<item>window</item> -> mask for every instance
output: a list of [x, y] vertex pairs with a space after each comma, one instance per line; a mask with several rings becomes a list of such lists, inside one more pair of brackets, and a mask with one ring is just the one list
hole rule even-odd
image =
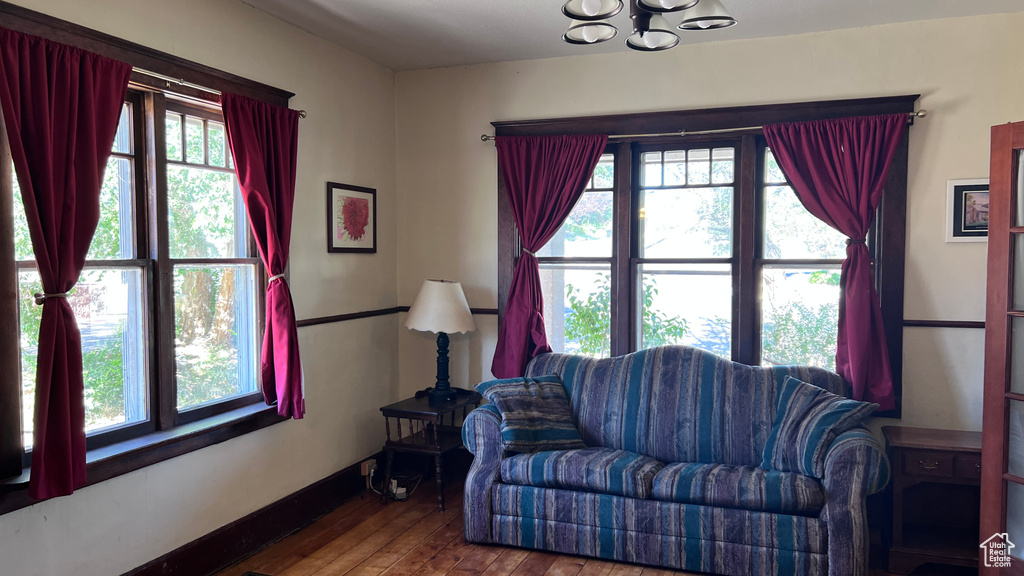
[[250, 257], [249, 230], [226, 139], [225, 127], [218, 113], [169, 102], [165, 119], [166, 132], [168, 257], [173, 276], [174, 343], [176, 407], [179, 411], [191, 411], [212, 402], [257, 392], [258, 313], [255, 299], [259, 259]]
[[[259, 400], [258, 351], [261, 328], [263, 271], [254, 250], [226, 139], [226, 131], [218, 109], [167, 100], [163, 95], [131, 91], [124, 105], [101, 191], [101, 216], [81, 278], [69, 296], [82, 336], [87, 442], [90, 449], [193, 421]], [[31, 450], [38, 333], [41, 311], [31, 297], [41, 289], [17, 181], [13, 178], [15, 258], [18, 272], [23, 446], [27, 454]], [[161, 118], [161, 134], [150, 133], [145, 126], [146, 113]], [[163, 149], [149, 157], [161, 142]]]
[[801, 364], [824, 367], [834, 371], [840, 294], [840, 269], [846, 253], [845, 245], [846, 237], [806, 211], [789, 185], [769, 149], [765, 149], [762, 156], [763, 163], [761, 198], [764, 208], [764, 233], [762, 237], [761, 300], [760, 332], [761, 336], [761, 362], [766, 365]]
[[[759, 129], [727, 129], [718, 133], [648, 138], [628, 137], [610, 141], [584, 193], [557, 235], [538, 252], [549, 344], [556, 351], [604, 357], [665, 344], [682, 344], [703, 348], [744, 363], [767, 365], [802, 364], [835, 369], [841, 266], [846, 255], [846, 238], [806, 211], [784, 176]], [[906, 152], [906, 141], [895, 158], [876, 221], [867, 238], [888, 337], [898, 405], [901, 366]], [[725, 110], [551, 120], [552, 133], [571, 125], [573, 131], [617, 133], [662, 132], [656, 120], [672, 126], [728, 116]], [[846, 102], [743, 108], [741, 125], [811, 119], [823, 109], [832, 108], [827, 118], [911, 110], [874, 109]], [[499, 253], [499, 311], [503, 311], [515, 258], [514, 223], [499, 179], [499, 245], [511, 254]], [[499, 135], [537, 134], [539, 122], [496, 124]]]
[[610, 350], [610, 280], [613, 243], [613, 207], [614, 169], [613, 156], [606, 154], [601, 157], [582, 197], [558, 232], [537, 254], [545, 300], [544, 316], [550, 345], [554, 351], [608, 356]]

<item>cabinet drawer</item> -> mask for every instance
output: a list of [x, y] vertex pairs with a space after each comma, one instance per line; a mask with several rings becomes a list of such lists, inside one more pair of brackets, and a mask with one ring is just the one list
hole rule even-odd
[[960, 478], [969, 479], [980, 479], [981, 475], [981, 456], [978, 454], [961, 454], [956, 456], [956, 476]]
[[927, 451], [905, 451], [903, 459], [903, 472], [909, 475], [919, 476], [950, 477], [954, 476], [954, 454], [945, 452]]

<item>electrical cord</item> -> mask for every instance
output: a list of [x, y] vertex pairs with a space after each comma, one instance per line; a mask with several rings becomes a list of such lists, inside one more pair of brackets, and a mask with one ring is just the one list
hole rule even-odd
[[369, 479], [369, 485], [371, 490], [379, 495], [383, 495], [388, 498], [395, 501], [403, 501], [411, 497], [422, 481], [423, 475], [419, 474], [410, 476], [402, 475], [392, 475], [392, 480], [406, 486], [406, 497], [402, 499], [397, 498], [395, 494], [390, 490], [386, 490], [387, 494], [384, 494], [385, 487], [382, 479], [380, 490], [374, 485], [373, 478], [377, 470], [376, 466], [371, 473]]

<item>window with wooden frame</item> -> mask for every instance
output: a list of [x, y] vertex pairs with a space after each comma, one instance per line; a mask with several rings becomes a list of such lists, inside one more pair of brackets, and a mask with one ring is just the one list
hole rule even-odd
[[[258, 365], [265, 273], [257, 257], [233, 168], [222, 117], [216, 108], [166, 99], [163, 94], [131, 91], [124, 105], [101, 191], [101, 215], [81, 279], [68, 297], [82, 335], [87, 444], [92, 449], [197, 420], [261, 400]], [[16, 177], [12, 178], [13, 226], [19, 289], [19, 341], [21, 345], [21, 416], [26, 463], [31, 446], [35, 386], [36, 346], [41, 309], [31, 296], [41, 290]], [[161, 137], [145, 127], [145, 116], [152, 117]]]
[[[834, 370], [840, 298], [840, 269], [846, 254], [846, 239], [804, 209], [779, 168], [759, 129], [741, 127], [776, 122], [913, 111], [915, 96], [893, 98], [495, 124], [497, 136], [555, 133], [608, 133], [613, 136], [583, 196], [554, 238], [538, 252], [549, 342], [555, 351], [600, 356], [618, 355], [658, 345], [683, 344], [703, 348], [746, 364], [808, 364]], [[899, 407], [902, 358], [903, 282], [907, 147], [906, 137], [895, 157], [875, 224], [868, 236], [888, 340]], [[503, 183], [499, 177], [499, 311], [503, 313], [518, 245]], [[680, 132], [680, 126], [713, 132], [689, 136], [613, 137], [617, 134]]]
[[[230, 153], [217, 92], [228, 91], [286, 107], [291, 93], [166, 54], [5, 2], [0, 2], [5, 27], [82, 48], [135, 65], [101, 191], [101, 218], [80, 280], [69, 296], [82, 335], [86, 411], [88, 484], [94, 483], [285, 420], [261, 401], [259, 359], [267, 277], [251, 236]], [[32, 504], [25, 489], [32, 442], [36, 337], [41, 309], [31, 301], [39, 283], [4, 128], [0, 132], [0, 314], [18, 321], [0, 323], [0, 514]]]

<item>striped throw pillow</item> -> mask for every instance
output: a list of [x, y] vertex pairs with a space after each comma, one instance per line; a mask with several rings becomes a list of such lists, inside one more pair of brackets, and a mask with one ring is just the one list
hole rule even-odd
[[476, 389], [497, 408], [502, 417], [501, 432], [503, 446], [506, 450], [518, 452], [532, 452], [586, 448], [572, 418], [565, 391], [560, 379], [556, 374], [534, 378], [524, 377], [489, 381], [477, 385]]
[[857, 426], [877, 408], [878, 404], [856, 401], [839, 396], [791, 377], [787, 377], [779, 391], [775, 419], [764, 449], [761, 467], [765, 469], [799, 473], [818, 478], [823, 478], [826, 452], [836, 436]]

